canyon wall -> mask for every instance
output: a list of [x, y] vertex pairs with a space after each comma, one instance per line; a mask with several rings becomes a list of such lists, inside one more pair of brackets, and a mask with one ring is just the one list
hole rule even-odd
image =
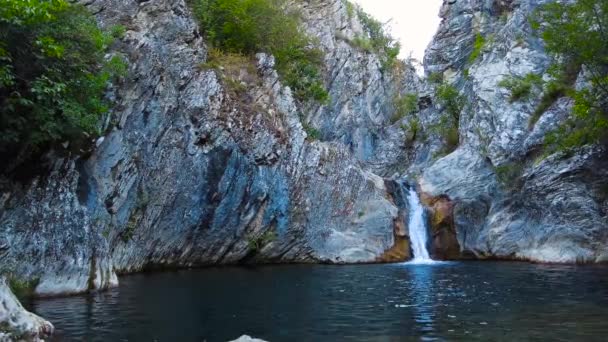
[[[409, 255], [405, 205], [394, 179], [403, 178], [419, 189], [429, 209], [434, 255], [446, 258], [466, 257], [520, 259], [553, 262], [601, 262], [608, 256], [607, 185], [608, 161], [603, 147], [588, 146], [571, 155], [555, 154], [541, 160], [539, 151], [546, 133], [566, 118], [571, 104], [567, 98], [558, 99], [531, 129], [529, 122], [535, 103], [510, 103], [508, 92], [497, 85], [506, 75], [544, 74], [550, 62], [528, 24], [527, 17], [543, 0], [445, 0], [441, 11], [442, 23], [423, 61], [427, 74], [440, 75], [444, 82], [453, 85], [467, 100], [458, 122], [458, 141], [455, 150], [446, 150], [443, 139], [433, 128], [447, 110], [436, 99], [437, 84], [418, 77], [414, 68], [405, 63], [395, 71], [383, 70], [379, 56], [353, 46], [352, 40], [364, 30], [360, 21], [341, 0], [294, 1], [292, 5], [300, 9], [308, 33], [317, 37], [324, 56], [324, 80], [331, 96], [329, 104], [298, 103], [276, 75], [273, 56], [259, 54], [248, 64], [215, 69], [206, 66], [209, 50], [185, 1], [152, 0], [144, 1], [90, 0], [84, 2], [103, 26], [124, 25], [127, 32], [112, 50], [129, 61], [129, 73], [108, 94], [114, 105], [106, 120], [107, 133], [96, 141], [96, 149], [84, 156], [65, 157], [51, 153], [45, 157], [46, 173], [24, 183], [4, 182], [0, 199], [0, 262], [2, 272], [18, 279], [35, 280], [37, 295], [54, 295], [106, 288], [117, 284], [117, 274], [167, 267], [191, 267], [215, 264], [312, 262], [351, 263], [405, 260]], [[416, 94], [417, 112], [394, 120], [395, 96]], [[488, 37], [477, 58], [470, 59], [477, 35]], [[318, 139], [308, 135], [305, 127], [313, 127], [320, 132]]]

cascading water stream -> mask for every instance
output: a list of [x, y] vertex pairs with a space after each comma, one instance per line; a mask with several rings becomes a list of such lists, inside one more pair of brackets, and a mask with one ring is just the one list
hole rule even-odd
[[417, 193], [413, 187], [410, 187], [407, 196], [409, 207], [409, 220], [408, 225], [411, 244], [413, 252], [413, 257], [412, 262], [419, 263], [432, 262], [426, 247], [427, 239], [427, 231], [424, 208], [421, 204]]

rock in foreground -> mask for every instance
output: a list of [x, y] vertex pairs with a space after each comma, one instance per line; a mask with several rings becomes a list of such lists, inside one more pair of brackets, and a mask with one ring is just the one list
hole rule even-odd
[[54, 330], [53, 324], [25, 310], [11, 291], [8, 286], [5, 278], [0, 278], [0, 341], [43, 341], [51, 336]]

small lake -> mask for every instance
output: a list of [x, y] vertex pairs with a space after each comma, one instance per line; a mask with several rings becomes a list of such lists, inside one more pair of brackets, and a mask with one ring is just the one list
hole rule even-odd
[[544, 340], [561, 341], [584, 340], [604, 340], [608, 334], [608, 266], [572, 266], [498, 262], [455, 262], [426, 265], [400, 264], [348, 266], [303, 265], [216, 268], [121, 276], [119, 287], [106, 292], [73, 297], [38, 300], [29, 303], [29, 308], [52, 322], [57, 330], [56, 341], [225, 341], [246, 334], [272, 341], [357, 341]]

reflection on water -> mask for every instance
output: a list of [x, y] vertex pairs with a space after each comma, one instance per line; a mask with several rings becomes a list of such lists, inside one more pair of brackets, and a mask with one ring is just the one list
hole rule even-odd
[[440, 265], [423, 265], [408, 265], [408, 269], [412, 276], [410, 281], [411, 287], [409, 294], [413, 301], [413, 306], [415, 314], [414, 318], [417, 323], [421, 332], [425, 333], [434, 331], [435, 309], [435, 294], [433, 274], [434, 270]]
[[352, 266], [282, 266], [250, 268], [221, 268], [128, 276], [122, 278], [120, 287], [107, 292], [83, 296], [39, 300], [30, 304], [31, 309], [51, 320], [58, 330], [57, 341], [223, 341], [247, 334], [273, 341], [345, 341], [462, 340], [602, 340], [608, 331], [608, 268], [597, 266], [551, 266], [520, 263], [468, 262], [424, 265], [404, 264]]

